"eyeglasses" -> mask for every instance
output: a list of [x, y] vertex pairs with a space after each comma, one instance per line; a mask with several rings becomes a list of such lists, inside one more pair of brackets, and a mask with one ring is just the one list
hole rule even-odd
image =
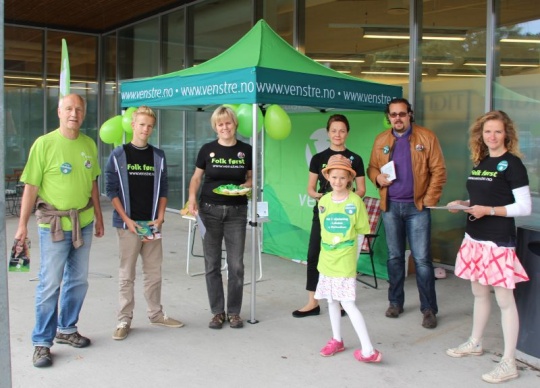
[[403, 118], [407, 116], [408, 114], [408, 112], [403, 112], [395, 113], [397, 112], [393, 112], [388, 114], [391, 118], [395, 118], [399, 116], [401, 118]]

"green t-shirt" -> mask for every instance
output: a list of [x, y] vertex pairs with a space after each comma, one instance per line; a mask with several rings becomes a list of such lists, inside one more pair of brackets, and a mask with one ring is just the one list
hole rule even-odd
[[321, 226], [321, 248], [317, 270], [327, 277], [342, 277], [351, 278], [356, 276], [357, 260], [357, 248], [358, 242], [356, 237], [360, 234], [369, 234], [370, 230], [367, 212], [363, 200], [357, 195], [351, 192], [345, 201], [338, 203], [333, 202], [331, 198], [332, 192], [323, 196], [318, 203], [319, 215]]
[[[84, 208], [91, 197], [93, 182], [101, 172], [98, 162], [98, 156], [96, 144], [90, 137], [80, 133], [77, 139], [73, 140], [68, 139], [61, 135], [58, 129], [38, 138], [32, 146], [29, 155], [28, 160], [21, 178], [24, 183], [39, 187], [38, 196], [59, 210], [80, 209]], [[84, 228], [94, 220], [94, 209], [90, 208], [79, 214], [80, 224]], [[72, 231], [70, 217], [62, 217], [62, 229], [66, 231]]]

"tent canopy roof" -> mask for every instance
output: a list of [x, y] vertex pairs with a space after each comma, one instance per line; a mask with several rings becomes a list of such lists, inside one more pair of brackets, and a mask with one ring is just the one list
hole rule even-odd
[[252, 29], [231, 47], [219, 55], [197, 66], [154, 77], [122, 82], [120, 95], [122, 107], [146, 105], [158, 108], [205, 109], [209, 106], [227, 103], [234, 104], [246, 103], [292, 105], [314, 107], [321, 109], [329, 108], [371, 110], [382, 111], [390, 99], [402, 96], [402, 88], [366, 81], [337, 72], [314, 61], [297, 51], [268, 26], [264, 20], [260, 20]]

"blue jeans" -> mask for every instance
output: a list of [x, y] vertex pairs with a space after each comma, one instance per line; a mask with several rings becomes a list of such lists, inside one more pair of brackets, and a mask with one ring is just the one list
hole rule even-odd
[[242, 304], [244, 280], [244, 253], [246, 233], [247, 213], [247, 205], [234, 206], [216, 205], [205, 203], [200, 204], [199, 215], [206, 229], [203, 241], [203, 247], [205, 258], [205, 273], [208, 296], [212, 314], [219, 314], [225, 312], [224, 294], [221, 271], [222, 249], [222, 243], [225, 239], [228, 277], [227, 290], [227, 314], [232, 315], [240, 314]]
[[434, 272], [432, 263], [430, 242], [431, 234], [431, 221], [430, 210], [426, 208], [419, 212], [413, 203], [402, 203], [389, 201], [388, 211], [382, 213], [389, 255], [387, 263], [389, 282], [388, 298], [391, 305], [404, 306], [404, 299], [405, 261], [406, 237], [407, 237], [415, 264], [417, 285], [420, 299], [420, 311], [430, 309], [436, 314], [438, 310], [436, 298]]
[[36, 288], [35, 307], [36, 322], [32, 335], [33, 346], [42, 346], [51, 347], [57, 331], [61, 333], [68, 334], [76, 332], [79, 316], [88, 288], [88, 277], [89, 257], [93, 234], [93, 222], [82, 229], [83, 246], [77, 249], [72, 246], [72, 232], [64, 232], [65, 240], [57, 242], [52, 242], [49, 228], [39, 227], [40, 257], [39, 282]]

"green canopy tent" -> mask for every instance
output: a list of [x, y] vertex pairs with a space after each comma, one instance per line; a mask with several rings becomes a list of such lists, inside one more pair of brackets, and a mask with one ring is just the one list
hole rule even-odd
[[[267, 104], [314, 107], [320, 109], [330, 109], [383, 111], [386, 104], [393, 98], [402, 96], [402, 88], [366, 81], [340, 73], [326, 67], [298, 52], [269, 27], [265, 20], [260, 20], [250, 31], [223, 53], [197, 66], [159, 76], [122, 82], [120, 90], [121, 106], [125, 108], [144, 105], [156, 108], [175, 108], [187, 110], [206, 110], [210, 106], [225, 104], [252, 104], [253, 120], [253, 134], [252, 147], [257, 150], [257, 106]], [[254, 318], [257, 238], [256, 233], [252, 233], [252, 298], [251, 321], [255, 322]], [[257, 183], [257, 152], [253, 153], [253, 181]], [[256, 206], [252, 206], [250, 218], [252, 226], [257, 226]], [[257, 203], [257, 193], [254, 189], [252, 203]]]

